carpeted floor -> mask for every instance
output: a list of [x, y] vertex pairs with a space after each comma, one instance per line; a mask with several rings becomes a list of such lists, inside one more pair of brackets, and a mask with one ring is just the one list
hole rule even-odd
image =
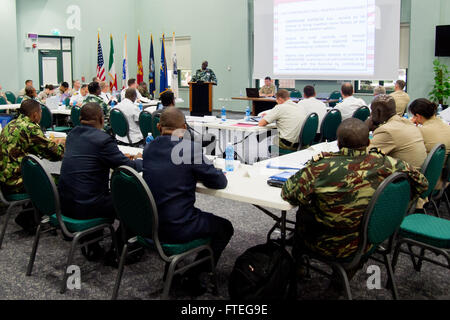
[[[32, 244], [33, 237], [27, 235], [16, 225], [12, 219], [7, 231], [3, 248], [0, 252], [0, 299], [86, 299], [90, 300], [109, 299], [112, 292], [117, 270], [111, 267], [106, 267], [101, 263], [88, 262], [77, 250], [75, 262], [81, 269], [81, 290], [68, 291], [65, 295], [59, 293], [63, 269], [70, 243], [62, 240], [60, 236], [44, 235], [41, 240], [32, 276], [26, 277], [25, 272]], [[196, 298], [189, 297], [176, 287], [171, 294], [171, 299], [197, 299], [201, 300], [220, 299], [228, 299], [228, 278], [237, 257], [250, 247], [265, 242], [266, 234], [272, 225], [271, 219], [252, 206], [202, 195], [198, 195], [197, 202], [198, 207], [229, 219], [234, 225], [235, 233], [229, 245], [225, 250], [217, 268], [219, 284], [219, 296], [216, 297], [209, 293]], [[421, 273], [414, 271], [410, 259], [401, 254], [396, 271], [396, 278], [401, 299], [450, 299], [450, 270], [438, 267], [425, 262]], [[126, 267], [118, 299], [158, 299], [162, 285], [163, 264], [154, 252], [147, 252], [140, 262]], [[329, 279], [313, 272], [311, 279], [299, 281], [299, 299], [306, 300], [343, 299], [343, 296], [332, 294], [327, 290]], [[351, 282], [351, 286], [354, 299], [374, 300], [379, 299], [391, 299], [390, 290], [367, 290], [366, 282], [369, 276], [366, 272], [368, 265], [377, 263], [368, 262], [356, 275]], [[381, 265], [383, 286], [386, 278], [386, 272]], [[289, 212], [290, 217], [294, 219], [294, 212]], [[446, 218], [450, 218], [446, 211]], [[1, 217], [2, 224], [5, 217]]]

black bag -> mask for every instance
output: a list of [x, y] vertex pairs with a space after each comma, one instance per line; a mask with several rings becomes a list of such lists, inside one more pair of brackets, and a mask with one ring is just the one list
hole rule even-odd
[[289, 253], [279, 245], [270, 241], [270, 242], [250, 248], [237, 258], [229, 280], [229, 295], [231, 300], [283, 300], [296, 298], [296, 276], [294, 262]]

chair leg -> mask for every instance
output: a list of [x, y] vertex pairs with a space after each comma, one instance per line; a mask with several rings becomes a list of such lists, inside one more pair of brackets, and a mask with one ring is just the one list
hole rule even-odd
[[425, 253], [425, 249], [423, 248], [421, 248], [420, 253], [420, 258], [418, 258], [417, 265], [415, 267], [416, 271], [420, 272], [422, 268], [423, 262], [423, 258]]
[[387, 254], [383, 254], [385, 265], [387, 269], [388, 275], [388, 283], [387, 287], [390, 287], [392, 291], [393, 297], [394, 300], [398, 300], [398, 292], [394, 276], [394, 274], [391, 262]]
[[399, 255], [400, 254], [400, 250], [403, 243], [401, 241], [397, 241], [394, 251], [392, 260], [392, 264], [393, 274], [395, 273], [395, 268], [397, 264]]
[[40, 233], [42, 226], [42, 224], [39, 224], [37, 228], [33, 244], [32, 250], [29, 261], [26, 274], [27, 276], [31, 276], [32, 271], [34, 264], [35, 259], [40, 238]]
[[438, 205], [436, 204], [435, 200], [431, 199], [431, 201], [436, 212], [436, 216], [440, 218], [441, 218], [441, 217]]
[[178, 262], [177, 259], [175, 259], [171, 261], [167, 275], [167, 278], [164, 284], [163, 294], [162, 295], [161, 299], [164, 300], [168, 300], [170, 290], [174, 274], [175, 268]]
[[63, 271], [64, 272], [61, 286], [60, 293], [63, 294], [66, 292], [67, 286], [67, 280], [69, 275], [67, 272], [67, 270], [72, 263], [75, 250], [79, 240], [79, 235], [77, 235], [73, 238], [67, 261], [67, 263]]
[[118, 295], [118, 292], [120, 285], [124, 269], [124, 268], [126, 257], [128, 253], [128, 243], [125, 243], [125, 245], [123, 247], [121, 256], [119, 264], [118, 272], [116, 280], [113, 291], [112, 300], [116, 300]]
[[445, 201], [447, 208], [447, 209], [450, 214], [450, 202], [448, 197], [446, 193], [447, 192], [444, 192], [445, 200]]
[[216, 270], [215, 265], [214, 258], [212, 250], [210, 250], [210, 259], [211, 265], [212, 277], [213, 291], [213, 295], [216, 296], [218, 295], [218, 279]]
[[0, 249], [1, 249], [4, 238], [6, 232], [7, 226], [13, 210], [12, 210], [14, 206], [10, 205], [8, 208], [5, 216], [5, 220], [3, 225], [2, 228], [0, 236]]
[[339, 265], [335, 265], [336, 269], [338, 272], [344, 285], [346, 296], [348, 300], [352, 300], [352, 296], [348, 278], [346, 271]]

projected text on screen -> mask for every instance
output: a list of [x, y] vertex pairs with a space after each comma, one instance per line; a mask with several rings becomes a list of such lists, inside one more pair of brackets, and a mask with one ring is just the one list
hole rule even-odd
[[375, 23], [376, 11], [375, 0], [274, 0], [274, 40], [273, 63], [275, 75], [334, 75], [357, 74], [373, 76], [375, 71]]

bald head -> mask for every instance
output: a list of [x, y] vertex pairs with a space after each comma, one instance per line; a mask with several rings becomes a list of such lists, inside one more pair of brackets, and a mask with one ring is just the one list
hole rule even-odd
[[365, 123], [358, 119], [354, 118], [349, 118], [351, 119], [344, 120], [339, 127], [337, 132], [338, 140], [338, 144], [339, 148], [358, 149], [363, 149], [367, 148], [370, 142], [369, 139], [369, 128]]
[[352, 84], [347, 82], [348, 83], [344, 83], [341, 87], [341, 92], [344, 97], [348, 97], [353, 95], [354, 91], [353, 85]]
[[91, 102], [93, 103], [88, 103], [84, 105], [81, 109], [80, 117], [80, 121], [82, 124], [92, 126], [98, 128], [102, 128], [103, 126], [104, 119], [103, 112], [101, 106], [97, 103], [95, 103]]

